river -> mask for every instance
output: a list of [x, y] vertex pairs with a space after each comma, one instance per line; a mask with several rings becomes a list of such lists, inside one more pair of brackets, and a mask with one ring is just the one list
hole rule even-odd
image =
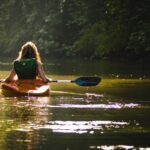
[[[48, 60], [44, 62], [44, 67], [48, 77], [55, 79], [74, 79], [80, 76], [98, 76], [102, 77], [102, 81], [98, 86], [92, 87], [82, 87], [72, 83], [50, 83], [51, 89], [51, 93], [49, 97], [5, 97], [1, 94], [0, 98], [0, 150], [50, 150], [98, 150], [116, 150], [137, 149], [146, 150], [150, 149], [150, 116], [149, 118], [150, 110], [150, 70], [148, 65], [137, 63], [128, 63], [103, 61], [99, 62], [95, 61], [65, 60], [60, 60], [50, 61]], [[0, 67], [1, 69], [0, 74], [1, 80], [7, 76], [12, 65], [9, 61], [0, 61]]]

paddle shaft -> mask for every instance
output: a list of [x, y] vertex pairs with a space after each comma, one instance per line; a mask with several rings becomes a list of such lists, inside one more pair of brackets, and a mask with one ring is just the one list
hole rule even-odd
[[49, 81], [51, 82], [64, 83], [72, 83], [76, 81], [72, 80], [51, 80], [53, 81]]

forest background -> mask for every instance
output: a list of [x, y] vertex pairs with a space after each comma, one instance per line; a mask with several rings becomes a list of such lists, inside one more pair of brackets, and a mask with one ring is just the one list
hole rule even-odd
[[22, 44], [23, 44], [27, 41], [34, 41], [37, 45], [42, 55], [49, 58], [77, 58], [95, 60], [105, 59], [126, 60], [149, 60], [150, 54], [150, 0], [6, 0], [1, 0], [0, 9], [0, 44], [1, 56], [16, 56]]

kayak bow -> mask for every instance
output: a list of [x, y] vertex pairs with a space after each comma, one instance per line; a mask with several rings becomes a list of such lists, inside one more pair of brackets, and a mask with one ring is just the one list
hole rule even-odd
[[16, 80], [18, 81], [14, 81], [7, 83], [2, 83], [1, 88], [2, 94], [5, 96], [48, 96], [50, 91], [50, 88], [48, 84], [46, 84], [40, 80]]

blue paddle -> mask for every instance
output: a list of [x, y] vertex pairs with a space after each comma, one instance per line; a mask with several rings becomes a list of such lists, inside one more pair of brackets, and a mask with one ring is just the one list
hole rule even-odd
[[88, 77], [80, 77], [74, 80], [53, 80], [49, 82], [65, 83], [75, 83], [80, 86], [95, 86], [99, 84], [101, 80], [101, 78], [100, 77], [96, 77], [88, 76], [90, 77], [86, 76]]

